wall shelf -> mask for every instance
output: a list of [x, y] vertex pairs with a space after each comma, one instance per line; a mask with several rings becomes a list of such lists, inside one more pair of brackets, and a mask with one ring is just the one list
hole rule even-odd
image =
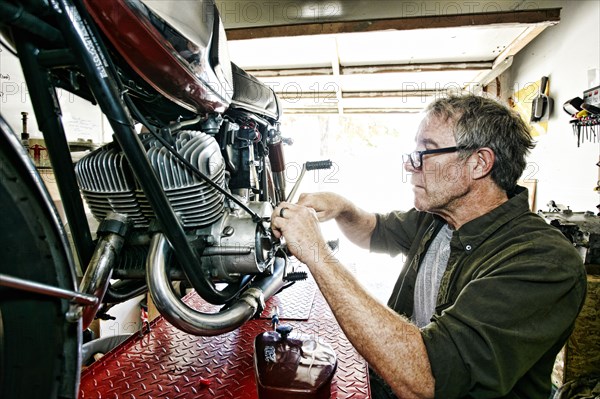
[[573, 133], [577, 139], [577, 146], [579, 147], [581, 143], [587, 141], [595, 143], [600, 141], [600, 115], [593, 115], [571, 120], [570, 123], [572, 125]]

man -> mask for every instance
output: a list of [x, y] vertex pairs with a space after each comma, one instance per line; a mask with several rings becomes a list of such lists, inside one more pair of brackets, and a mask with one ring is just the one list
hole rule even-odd
[[[525, 158], [533, 144], [526, 124], [508, 108], [493, 100], [473, 95], [440, 98], [428, 107], [416, 137], [417, 150], [405, 157], [404, 168], [411, 174], [415, 209], [383, 215], [368, 213], [335, 193], [321, 193], [300, 196], [298, 204], [282, 203], [275, 208], [271, 223], [275, 235], [285, 237], [289, 250], [309, 268], [347, 337], [387, 385], [382, 387], [372, 378], [373, 396], [408, 398], [548, 398], [551, 390], [550, 376], [555, 357], [569, 336], [585, 296], [586, 276], [579, 255], [562, 234], [529, 211], [527, 190], [515, 184], [526, 166]], [[378, 303], [340, 263], [325, 243], [318, 222], [334, 219], [352, 242], [371, 251], [406, 254], [407, 259], [386, 308]]]

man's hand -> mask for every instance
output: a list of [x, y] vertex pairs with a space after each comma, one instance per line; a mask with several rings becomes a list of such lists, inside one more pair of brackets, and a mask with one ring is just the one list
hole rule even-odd
[[317, 213], [314, 209], [301, 205], [282, 202], [275, 209], [271, 217], [271, 227], [276, 238], [284, 237], [286, 241], [288, 250], [301, 262], [309, 265], [330, 255], [330, 251], [322, 234], [319, 224]]
[[314, 209], [317, 217], [320, 222], [324, 222], [332, 219], [336, 219], [340, 214], [346, 210], [347, 204], [348, 201], [343, 197], [337, 194], [329, 192], [320, 192], [318, 193], [308, 193], [301, 194], [298, 201], [298, 205], [300, 205]]
[[299, 199], [298, 204], [304, 206], [314, 209], [319, 222], [323, 222], [334, 219], [345, 236], [352, 242], [362, 248], [369, 249], [371, 235], [376, 225], [376, 218], [375, 214], [367, 212], [361, 209], [344, 197], [334, 193], [328, 192], [319, 192], [321, 193], [302, 194]]

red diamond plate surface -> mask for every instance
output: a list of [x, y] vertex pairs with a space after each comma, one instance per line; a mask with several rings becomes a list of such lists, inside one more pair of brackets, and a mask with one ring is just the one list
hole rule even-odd
[[273, 297], [266, 304], [265, 309], [259, 317], [271, 319], [276, 306], [278, 310], [280, 319], [291, 320], [308, 320], [311, 314], [311, 310], [313, 306], [315, 293], [317, 290], [316, 284], [312, 280], [306, 281], [298, 282], [289, 288], [282, 291], [277, 295]]
[[[83, 372], [81, 380], [79, 399], [157, 398], [174, 399], [217, 398], [240, 399], [257, 399], [257, 393], [253, 363], [253, 344], [255, 336], [270, 329], [268, 317], [272, 308], [278, 306], [283, 321], [303, 333], [315, 335], [332, 345], [338, 357], [338, 367], [331, 386], [331, 398], [342, 399], [350, 398], [357, 399], [370, 398], [367, 364], [346, 338], [313, 280], [300, 282], [270, 299], [261, 319], [251, 320], [235, 331], [215, 337], [202, 337], [190, 335], [175, 328], [162, 318], [157, 318], [152, 324], [151, 332], [141, 337], [134, 335]], [[184, 299], [191, 307], [206, 311], [212, 308], [194, 293]]]

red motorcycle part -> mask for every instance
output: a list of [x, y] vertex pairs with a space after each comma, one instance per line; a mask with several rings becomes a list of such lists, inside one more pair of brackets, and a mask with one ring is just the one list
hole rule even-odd
[[[113, 46], [134, 71], [158, 92], [175, 103], [193, 112], [212, 112], [223, 113], [230, 104], [233, 91], [231, 77], [217, 76], [208, 58], [212, 51], [210, 47], [218, 45], [218, 40], [225, 40], [225, 34], [220, 37], [218, 29], [212, 29], [212, 37], [204, 44], [191, 42], [139, 1], [112, 0], [108, 1], [84, 0], [86, 9]], [[219, 23], [218, 14], [215, 9], [212, 13], [215, 23]], [[211, 18], [199, 16], [198, 21], [205, 22]], [[229, 59], [220, 61], [229, 68]], [[160, 24], [162, 29], [157, 29]]]

